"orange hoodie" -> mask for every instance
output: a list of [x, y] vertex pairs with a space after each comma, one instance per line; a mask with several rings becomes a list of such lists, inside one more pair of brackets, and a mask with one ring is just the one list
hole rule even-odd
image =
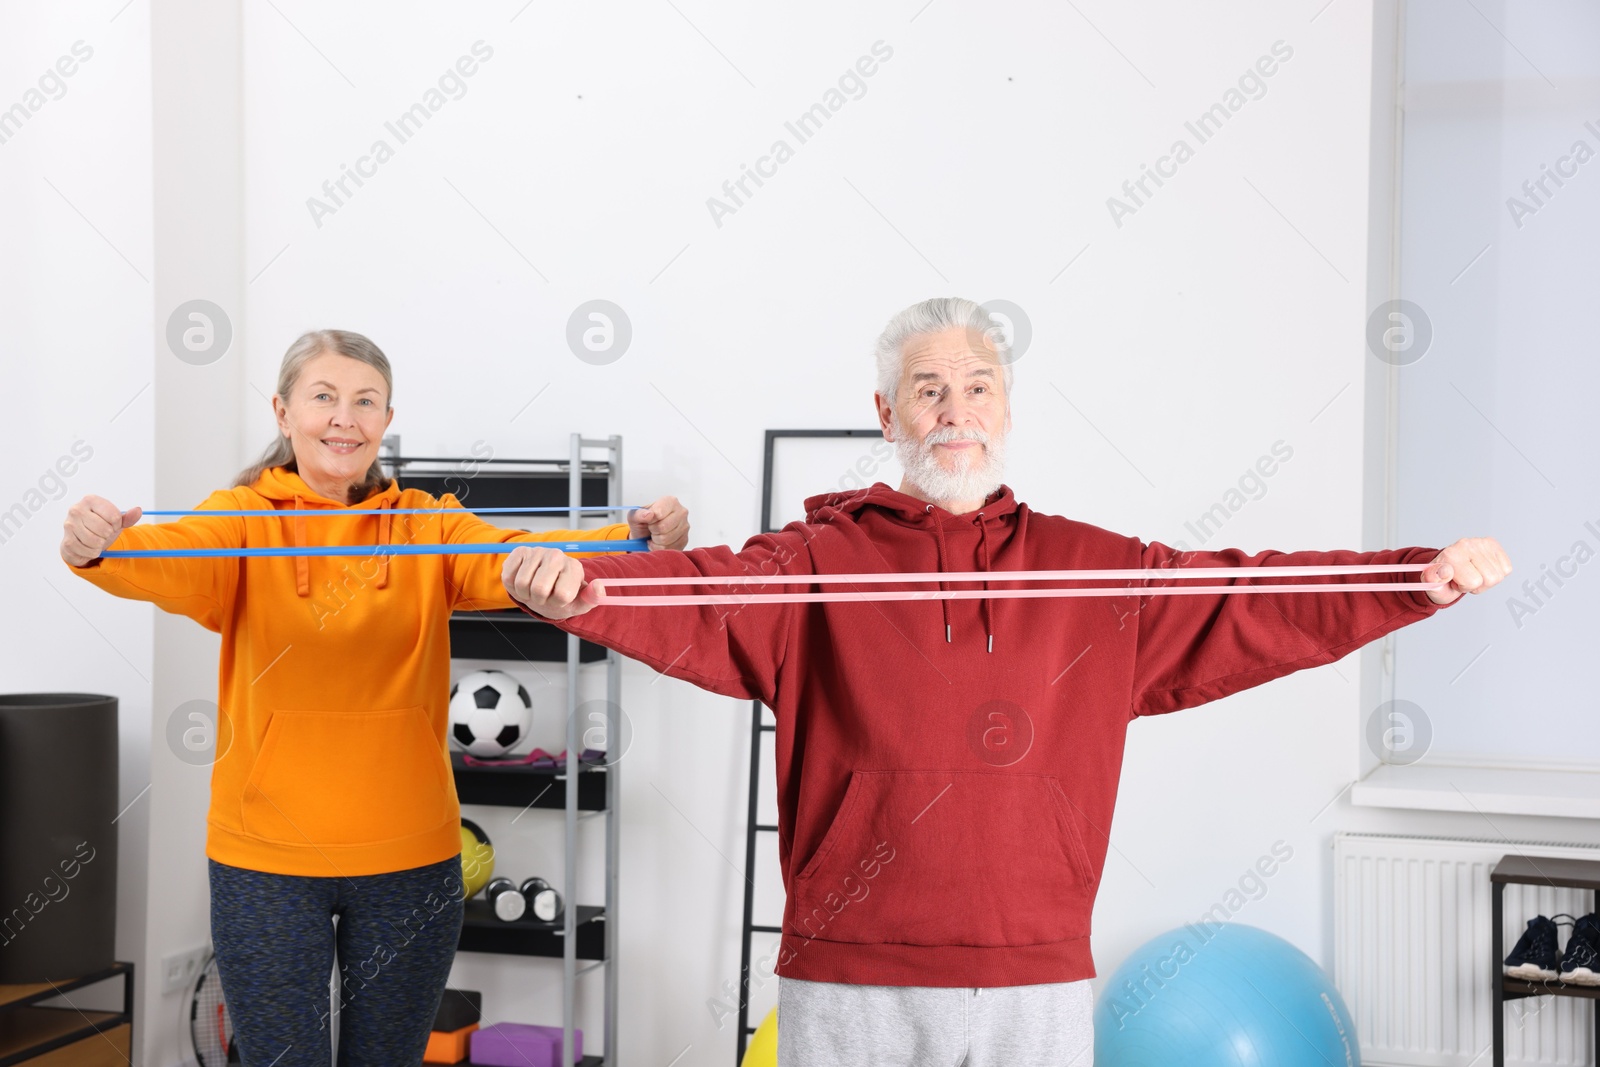
[[[446, 742], [450, 665], [449, 618], [452, 611], [514, 608], [501, 580], [503, 555], [373, 557], [103, 558], [70, 570], [114, 595], [151, 602], [221, 634], [216, 761], [213, 766], [206, 855], [224, 864], [273, 873], [316, 876], [351, 876], [407, 869], [444, 860], [460, 851], [459, 810]], [[347, 506], [320, 495], [284, 466], [266, 470], [253, 486], [214, 491], [197, 510], [278, 509], [287, 517], [194, 517], [124, 529], [112, 547], [119, 549], [404, 543], [441, 544], [628, 538], [625, 522], [587, 531], [528, 532], [491, 525], [463, 508], [459, 514], [288, 518], [295, 511], [345, 510]], [[457, 498], [399, 489], [393, 480], [354, 508], [460, 508]]]

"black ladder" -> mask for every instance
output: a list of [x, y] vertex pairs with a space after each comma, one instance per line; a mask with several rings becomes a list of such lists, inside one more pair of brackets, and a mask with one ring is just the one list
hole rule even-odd
[[[742, 1062], [750, 1035], [756, 1030], [749, 1021], [749, 991], [752, 960], [752, 936], [757, 933], [782, 934], [781, 926], [754, 924], [753, 917], [755, 885], [751, 873], [755, 868], [757, 833], [762, 832], [777, 832], [777, 825], [757, 823], [762, 734], [776, 731], [776, 725], [763, 723], [763, 703], [752, 700], [751, 736], [744, 899], [741, 967], [740, 972], [736, 1066]], [[761, 533], [775, 533], [781, 528], [771, 525], [773, 473], [776, 440], [783, 438], [877, 438], [883, 435], [879, 428], [859, 430], [766, 430], [765, 437], [762, 490]]]

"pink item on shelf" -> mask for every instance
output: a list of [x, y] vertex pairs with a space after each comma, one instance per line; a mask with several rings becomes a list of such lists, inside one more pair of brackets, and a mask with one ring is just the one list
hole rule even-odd
[[535, 748], [522, 756], [493, 759], [483, 759], [474, 757], [469, 754], [463, 754], [463, 763], [470, 766], [489, 767], [532, 766], [555, 767], [564, 765], [566, 754], [564, 749], [558, 757], [541, 748]]
[[[522, 756], [491, 759], [478, 758], [464, 752], [462, 756], [464, 765], [476, 767], [519, 767], [523, 766], [561, 768], [565, 766], [568, 751], [564, 750], [558, 755], [553, 755], [541, 748], [535, 748]], [[592, 766], [605, 763], [606, 751], [586, 747], [579, 755], [579, 762]]]
[[[562, 1027], [502, 1022], [477, 1030], [469, 1036], [469, 1062], [480, 1067], [555, 1067], [562, 1062], [559, 1052], [563, 1034]], [[582, 1031], [575, 1027], [572, 1063], [582, 1060]]]

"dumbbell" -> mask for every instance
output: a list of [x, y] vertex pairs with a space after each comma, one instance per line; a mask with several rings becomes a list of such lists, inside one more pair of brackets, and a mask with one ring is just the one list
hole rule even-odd
[[559, 893], [542, 878], [530, 877], [523, 882], [520, 888], [520, 893], [525, 900], [529, 917], [542, 922], [554, 922], [562, 917], [562, 902]]
[[527, 908], [527, 900], [510, 879], [502, 876], [497, 876], [489, 881], [485, 889], [486, 896], [497, 919], [506, 922], [513, 922], [523, 918]]

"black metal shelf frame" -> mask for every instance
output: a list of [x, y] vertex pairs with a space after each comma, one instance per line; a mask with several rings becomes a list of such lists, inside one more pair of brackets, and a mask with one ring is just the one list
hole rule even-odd
[[1492, 1014], [1491, 1067], [1503, 1067], [1505, 1028], [1504, 1005], [1506, 1001], [1546, 995], [1593, 999], [1595, 1062], [1600, 1065], [1600, 987], [1566, 983], [1560, 981], [1532, 982], [1507, 976], [1502, 972], [1505, 949], [1503, 938], [1503, 895], [1506, 884], [1530, 885], [1588, 890], [1593, 894], [1591, 910], [1600, 909], [1600, 861], [1509, 854], [1502, 857], [1490, 872], [1491, 892]]
[[[130, 1055], [134, 1049], [134, 963], [119, 961], [106, 968], [74, 979], [44, 983], [44, 988], [0, 1002], [0, 1031], [11, 1029], [2, 1025], [7, 1015], [23, 1020], [37, 1020], [47, 1013], [78, 1020], [81, 1024], [65, 1030], [55, 1027], [53, 1036], [13, 1049], [0, 1045], [0, 1067], [24, 1063], [88, 1038], [98, 1036], [127, 1024]], [[39, 1002], [119, 976], [123, 978], [123, 1006], [121, 1012], [83, 1011], [76, 1008], [43, 1007]]]

